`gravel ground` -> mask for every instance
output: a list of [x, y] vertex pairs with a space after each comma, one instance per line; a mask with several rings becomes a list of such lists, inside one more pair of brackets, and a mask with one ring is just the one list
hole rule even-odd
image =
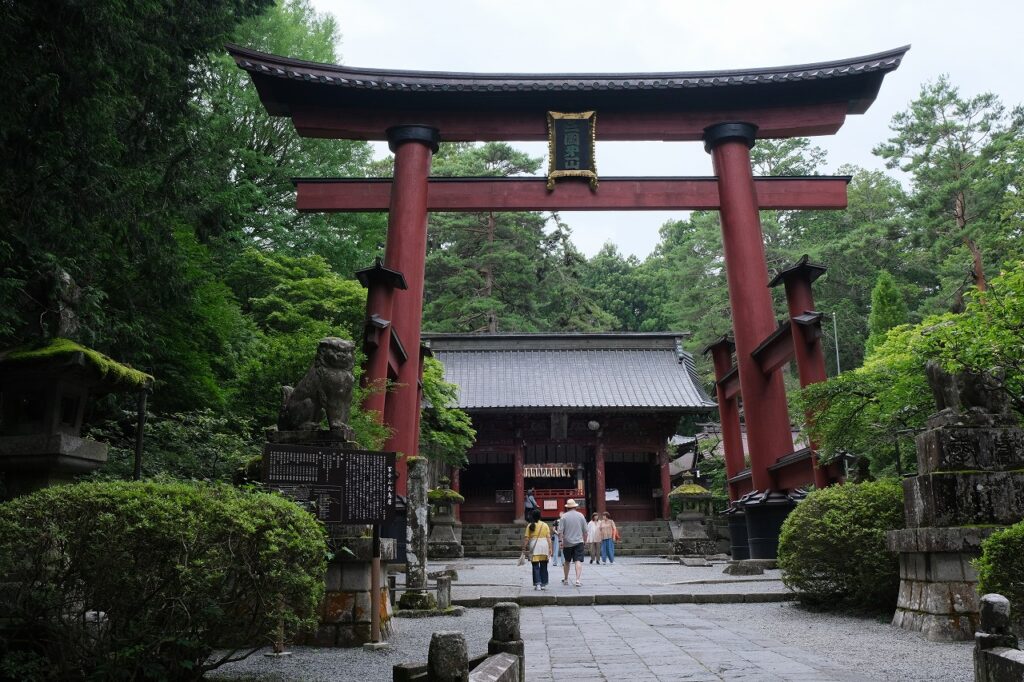
[[903, 682], [973, 682], [973, 642], [941, 643], [929, 642], [920, 634], [891, 626], [888, 618], [855, 617], [809, 611], [793, 603], [773, 604], [714, 604], [714, 613], [743, 623], [743, 628], [759, 631], [762, 635], [792, 646], [820, 652], [835, 664], [849, 670], [862, 672], [864, 680]]
[[[660, 626], [669, 625], [675, 614], [693, 627], [694, 616], [745, 636], [746, 640], [806, 662], [818, 661], [830, 671], [843, 670], [843, 679], [874, 681], [915, 681], [956, 682], [973, 680], [971, 643], [944, 644], [927, 642], [919, 634], [897, 629], [880, 620], [811, 612], [789, 603], [777, 604], [722, 604], [678, 607], [628, 607], [631, 612], [646, 615]], [[293, 656], [273, 660], [258, 654], [209, 674], [211, 678], [238, 680], [283, 681], [390, 681], [393, 664], [425, 660], [432, 631], [457, 630], [464, 632], [471, 655], [484, 651], [490, 634], [492, 613], [489, 609], [467, 609], [466, 616], [418, 619], [397, 619], [398, 633], [390, 640], [391, 646], [385, 650], [292, 648]], [[536, 629], [541, 609], [523, 609], [524, 630]], [[570, 610], [583, 607], [544, 607], [543, 614], [558, 617], [558, 609]], [[615, 608], [596, 608], [598, 612], [615, 614]]]
[[391, 680], [393, 665], [426, 660], [431, 635], [434, 631], [457, 630], [464, 633], [470, 655], [475, 655], [486, 651], [491, 632], [492, 609], [467, 609], [462, 617], [396, 618], [397, 633], [389, 640], [390, 647], [378, 650], [289, 647], [292, 656], [271, 659], [259, 652], [240, 662], [224, 666], [208, 674], [208, 678], [275, 682], [338, 682], [349, 681], [374, 682]]

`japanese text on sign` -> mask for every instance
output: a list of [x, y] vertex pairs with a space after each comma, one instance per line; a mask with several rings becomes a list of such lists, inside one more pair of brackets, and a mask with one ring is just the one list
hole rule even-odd
[[380, 523], [391, 517], [396, 501], [396, 476], [395, 453], [386, 453], [344, 449], [332, 446], [266, 444], [264, 452], [265, 481], [268, 485], [306, 506], [324, 523]]

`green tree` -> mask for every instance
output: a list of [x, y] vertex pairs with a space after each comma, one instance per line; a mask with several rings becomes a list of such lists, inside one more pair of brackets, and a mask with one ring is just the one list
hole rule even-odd
[[[985, 93], [965, 99], [945, 75], [925, 85], [908, 109], [895, 115], [890, 126], [894, 136], [873, 150], [892, 168], [898, 167], [912, 176], [914, 189], [911, 205], [920, 219], [922, 231], [919, 237], [936, 246], [932, 254], [936, 261], [945, 261], [952, 253], [956, 263], [964, 263], [956, 253], [958, 242], [968, 252], [970, 267], [958, 267], [960, 272], [969, 271], [978, 289], [985, 289], [987, 268], [998, 265], [1004, 256], [995, 247], [999, 240], [999, 209], [1013, 177], [1019, 178], [1019, 170], [1007, 155], [1014, 139], [1020, 137], [1024, 114], [1020, 107], [1009, 113], [996, 95]], [[963, 279], [954, 275], [956, 285]]]
[[883, 339], [888, 330], [899, 325], [907, 323], [908, 314], [902, 293], [898, 287], [895, 280], [891, 274], [883, 270], [879, 274], [874, 288], [871, 295], [871, 309], [868, 319], [869, 335], [866, 344], [866, 349], [869, 354]]
[[430, 458], [444, 461], [447, 465], [462, 468], [468, 463], [466, 454], [475, 441], [476, 434], [469, 417], [464, 411], [456, 408], [458, 387], [444, 380], [444, 367], [439, 361], [432, 358], [425, 358], [422, 381], [424, 404], [421, 415], [420, 428], [420, 450]]
[[[200, 74], [201, 89], [194, 101], [193, 145], [201, 152], [191, 181], [198, 194], [193, 210], [197, 233], [204, 242], [214, 244], [228, 259], [239, 249], [254, 246], [299, 256], [318, 255], [326, 259], [335, 271], [348, 277], [369, 264], [384, 240], [387, 218], [382, 214], [348, 214], [302, 213], [295, 211], [293, 177], [363, 176], [371, 167], [372, 150], [366, 142], [301, 138], [288, 118], [268, 115], [246, 73], [239, 69], [229, 55], [220, 50], [211, 55]], [[340, 39], [334, 17], [316, 12], [307, 0], [280, 0], [261, 15], [241, 24], [232, 35], [233, 42], [257, 49], [319, 62], [335, 63], [340, 60], [335, 48]]]
[[154, 404], [176, 408], [191, 403], [220, 407], [224, 394], [216, 389], [231, 361], [233, 341], [243, 325], [226, 290], [206, 273], [181, 207], [188, 205], [190, 172], [195, 150], [189, 146], [191, 102], [198, 90], [196, 66], [210, 50], [219, 49], [236, 25], [266, 7], [265, 0], [147, 1], [130, 4], [91, 0], [63, 4], [5, 3], [0, 7], [0, 53], [4, 61], [8, 95], [0, 105], [0, 152], [6, 161], [0, 169], [0, 270], [5, 274], [0, 291], [0, 347], [38, 339], [42, 333], [35, 321], [48, 313], [48, 281], [56, 271], [67, 271], [84, 290], [79, 306], [82, 340], [112, 356], [148, 369], [159, 379]]

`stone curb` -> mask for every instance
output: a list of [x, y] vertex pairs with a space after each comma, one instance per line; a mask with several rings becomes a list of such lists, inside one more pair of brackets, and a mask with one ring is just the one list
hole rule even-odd
[[656, 605], [689, 603], [698, 604], [759, 603], [795, 601], [797, 597], [794, 592], [764, 592], [760, 593], [713, 593], [623, 594], [573, 595], [526, 595], [502, 597], [482, 597], [452, 600], [455, 605], [473, 608], [490, 608], [499, 602], [514, 602], [522, 607], [545, 606], [639, 605]]
[[395, 610], [393, 617], [400, 618], [423, 618], [443, 616], [455, 616], [457, 617], [465, 615], [465, 605], [455, 605], [447, 610], [437, 609], [401, 609]]

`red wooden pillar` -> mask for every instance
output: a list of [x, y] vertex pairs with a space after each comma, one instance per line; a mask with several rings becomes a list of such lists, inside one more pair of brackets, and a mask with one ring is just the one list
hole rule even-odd
[[[815, 310], [811, 283], [827, 270], [824, 266], [810, 263], [806, 254], [792, 267], [785, 270], [772, 280], [769, 286], [776, 286], [781, 280], [784, 284], [790, 318], [792, 343], [801, 387], [825, 381], [827, 377], [821, 339], [820, 316]], [[818, 465], [817, 443], [809, 442], [812, 453], [814, 484], [819, 489], [828, 486], [827, 473]]]
[[606, 475], [605, 452], [603, 441], [600, 433], [596, 439], [595, 454], [595, 489], [594, 493], [595, 497], [594, 503], [596, 512], [603, 514], [607, 510], [605, 493], [606, 489]]
[[[392, 332], [397, 334], [409, 357], [398, 366], [396, 387], [387, 397], [386, 416], [390, 417], [388, 425], [393, 430], [385, 448], [411, 456], [418, 455], [419, 386], [420, 367], [419, 354], [423, 298], [427, 229], [427, 191], [432, 155], [438, 148], [439, 134], [436, 129], [424, 126], [404, 125], [387, 129], [389, 145], [395, 155], [393, 184], [390, 201], [385, 264], [389, 269], [403, 273], [408, 285], [407, 289], [392, 292]], [[406, 491], [406, 474], [404, 460], [400, 458], [398, 492], [404, 495]]]
[[524, 452], [525, 448], [521, 439], [517, 438], [514, 448], [513, 471], [514, 515], [514, 522], [521, 522], [525, 520], [524, 457]]
[[767, 286], [768, 274], [749, 151], [755, 140], [756, 126], [746, 123], [721, 123], [704, 129], [705, 149], [711, 153], [718, 182], [721, 206], [720, 211], [726, 269], [740, 383], [746, 422], [753, 489], [761, 491], [772, 489], [773, 481], [768, 468], [779, 457], [793, 451], [792, 439], [783, 379], [777, 372], [765, 375], [752, 357], [752, 352], [776, 327], [770, 291]]
[[669, 493], [671, 492], [670, 458], [668, 454], [667, 445], [662, 444], [658, 455], [660, 482], [662, 492], [660, 508], [660, 517], [668, 521], [671, 517]]
[[[718, 385], [716, 392], [720, 418], [721, 432], [727, 478], [731, 479], [745, 469], [742, 435], [739, 413], [738, 396], [734, 395], [727, 397], [724, 387]], [[712, 354], [716, 383], [722, 381], [732, 368], [732, 352], [735, 346], [727, 336], [708, 346], [704, 352]], [[740, 496], [736, 485], [731, 483], [728, 486], [730, 502], [735, 502]]]

